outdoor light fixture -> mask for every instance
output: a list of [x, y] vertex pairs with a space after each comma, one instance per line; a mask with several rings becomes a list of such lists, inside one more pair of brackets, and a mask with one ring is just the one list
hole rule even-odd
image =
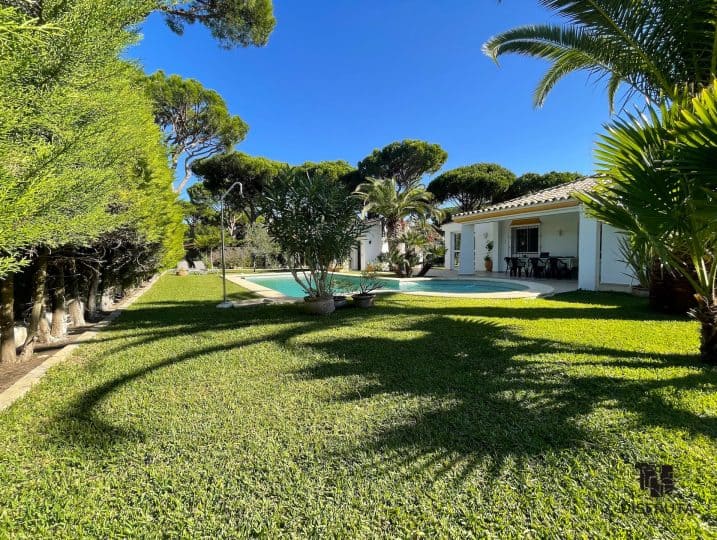
[[222, 303], [218, 304], [217, 308], [230, 308], [234, 305], [227, 300], [226, 282], [225, 250], [224, 216], [225, 199], [230, 192], [237, 186], [239, 186], [240, 195], [243, 196], [243, 184], [238, 181], [232, 184], [220, 198], [221, 214], [221, 257], [222, 275], [223, 295], [223, 299]]

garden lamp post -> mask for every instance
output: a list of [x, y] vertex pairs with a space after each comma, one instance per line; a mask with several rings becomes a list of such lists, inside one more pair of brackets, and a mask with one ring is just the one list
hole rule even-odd
[[225, 225], [224, 221], [225, 203], [225, 199], [236, 186], [239, 186], [240, 195], [243, 195], [243, 184], [238, 181], [232, 184], [224, 193], [220, 198], [221, 214], [221, 228], [220, 232], [221, 236], [221, 258], [222, 274], [223, 296], [223, 302], [217, 305], [218, 308], [229, 308], [233, 306], [233, 304], [227, 300], [226, 281], [225, 250], [225, 231], [224, 233]]

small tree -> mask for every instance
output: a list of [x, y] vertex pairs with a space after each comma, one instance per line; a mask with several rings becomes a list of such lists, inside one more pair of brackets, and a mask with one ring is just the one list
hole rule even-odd
[[379, 215], [383, 220], [385, 225], [389, 251], [395, 251], [399, 242], [399, 236], [406, 218], [424, 219], [433, 218], [441, 218], [442, 212], [436, 207], [433, 196], [421, 185], [410, 186], [408, 189], [401, 191], [393, 179], [369, 179], [369, 181], [358, 187], [355, 193], [364, 203], [363, 213], [365, 217], [370, 214]]
[[256, 260], [259, 258], [264, 258], [268, 265], [273, 262], [280, 253], [280, 249], [277, 243], [271, 237], [265, 224], [261, 223], [255, 223], [247, 226], [243, 243], [251, 254], [254, 267], [256, 267]]
[[667, 105], [649, 107], [646, 114], [627, 117], [608, 126], [608, 133], [602, 136], [597, 152], [600, 172], [606, 177], [600, 189], [594, 192], [579, 194], [580, 198], [594, 216], [632, 235], [638, 241], [650, 247], [662, 263], [689, 282], [695, 292], [696, 307], [690, 313], [701, 325], [701, 355], [704, 362], [717, 366], [717, 180], [715, 174], [715, 157], [717, 150], [717, 82], [691, 100], [684, 99]]
[[309, 299], [319, 299], [331, 297], [333, 293], [331, 267], [335, 262], [345, 260], [361, 235], [365, 233], [366, 227], [359, 217], [361, 202], [359, 198], [352, 194], [340, 183], [321, 175], [298, 174], [286, 168], [266, 190], [263, 205], [268, 222], [268, 230], [286, 257], [294, 279], [306, 292]]

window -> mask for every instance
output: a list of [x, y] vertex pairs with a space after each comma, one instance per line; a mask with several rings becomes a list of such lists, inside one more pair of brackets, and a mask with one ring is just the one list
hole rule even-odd
[[461, 233], [451, 233], [452, 237], [453, 266], [454, 268], [458, 268], [460, 265], [461, 238]]
[[520, 227], [512, 229], [512, 254], [537, 253], [539, 252], [539, 226], [534, 226], [532, 227]]

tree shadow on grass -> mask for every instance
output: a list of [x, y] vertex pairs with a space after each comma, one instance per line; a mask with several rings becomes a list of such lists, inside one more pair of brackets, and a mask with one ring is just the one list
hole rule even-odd
[[[398, 471], [408, 463], [409, 470], [431, 468], [433, 477], [455, 467], [462, 470], [460, 479], [488, 460], [495, 473], [508, 458], [531, 459], [550, 451], [579, 448], [611, 448], [624, 429], [659, 426], [717, 439], [717, 418], [701, 416], [665, 400], [663, 394], [700, 387], [717, 389], [717, 372], [703, 368], [675, 378], [659, 377], [659, 367], [700, 367], [696, 355], [654, 355], [603, 347], [575, 346], [544, 339], [528, 339], [509, 327], [490, 321], [436, 315], [436, 311], [407, 309], [414, 314], [413, 323], [401, 330], [419, 336], [409, 339], [382, 337], [335, 337], [310, 345], [337, 358], [302, 370], [298, 375], [310, 379], [372, 380], [369, 386], [347, 391], [333, 398], [340, 402], [356, 402], [377, 397], [414, 403], [412, 412], [395, 404], [395, 417], [381, 421], [378, 428], [358, 450], [369, 451], [385, 457], [382, 467]], [[598, 409], [619, 409], [629, 415], [629, 424], [592, 424], [585, 419]], [[624, 376], [625, 369], [654, 370], [637, 376]], [[603, 375], [603, 367], [616, 368], [615, 376]], [[636, 456], [623, 456], [631, 464]], [[589, 368], [600, 366], [599, 375]]]
[[[479, 317], [502, 318], [519, 318], [525, 320], [556, 319], [604, 319], [604, 320], [685, 322], [690, 320], [687, 315], [664, 314], [651, 309], [646, 299], [623, 293], [614, 293], [578, 291], [558, 294], [538, 301], [540, 305], [530, 305], [532, 300], [525, 302], [510, 300], [483, 301], [474, 303], [469, 300], [459, 300], [458, 305], [435, 305], [433, 312]], [[424, 309], [435, 297], [418, 297], [419, 309]], [[387, 298], [400, 298], [393, 295], [386, 295]]]
[[[513, 328], [492, 320], [470, 319], [466, 316], [495, 315], [493, 307], [462, 305], [444, 307], [428, 302], [415, 304], [385, 296], [375, 310], [345, 310], [325, 319], [304, 315], [299, 306], [258, 306], [218, 312], [213, 302], [155, 303], [128, 311], [112, 328], [120, 334], [148, 327], [153, 329], [115, 347], [105, 354], [128, 351], [181, 334], [197, 334], [255, 327], [270, 328], [257, 336], [240, 337], [214, 345], [193, 347], [182, 354], [160, 358], [100, 384], [78, 396], [57, 419], [56, 437], [68, 444], [103, 450], [114, 445], [142, 441], [145, 435], [138, 429], [123, 429], [102, 418], [97, 412], [98, 404], [121, 388], [165, 368], [219, 352], [227, 352], [267, 341], [289, 348], [296, 346], [326, 353], [337, 359], [313, 365], [297, 374], [301, 379], [360, 378], [369, 384], [333, 397], [339, 401], [358, 401], [382, 395], [417, 400], [422, 404], [409, 412], [390, 411], [366, 442], [366, 449], [388, 457], [382, 466], [398, 465], [397, 460], [409, 461], [412, 467], [430, 467], [431, 461], [440, 461], [437, 471], [460, 465], [463, 477], [488, 458], [496, 467], [511, 455], [529, 459], [550, 450], [610, 445], [610, 428], [590, 428], [580, 420], [599, 407], [618, 407], [633, 415], [636, 423], [646, 426], [665, 426], [717, 438], [716, 418], [699, 416], [663, 401], [659, 390], [717, 386], [717, 373], [699, 370], [680, 378], [624, 378], [589, 375], [590, 364], [639, 369], [697, 365], [696, 356], [648, 354], [605, 347], [578, 346], [545, 339], [526, 338]], [[603, 309], [579, 309], [583, 319], [603, 318]], [[365, 334], [322, 332], [328, 329], [359, 326]], [[380, 329], [385, 320], [389, 331], [370, 336], [372, 326]], [[521, 316], [532, 308], [521, 307]], [[536, 304], [535, 311], [547, 309]], [[447, 455], [447, 461], [434, 458]]]

